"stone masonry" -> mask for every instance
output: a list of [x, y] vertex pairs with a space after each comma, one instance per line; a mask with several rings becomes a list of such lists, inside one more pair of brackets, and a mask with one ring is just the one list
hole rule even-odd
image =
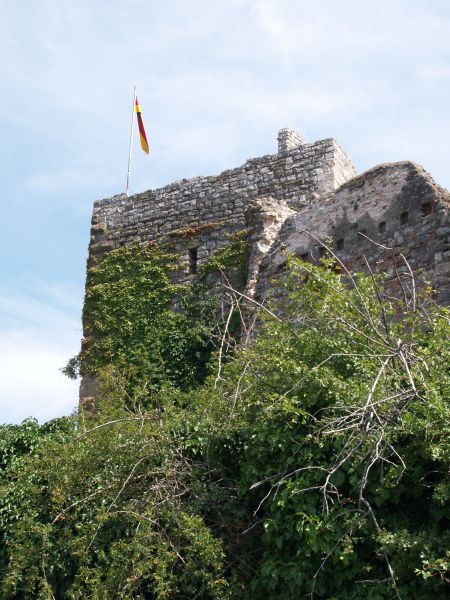
[[261, 260], [257, 278], [257, 295], [259, 300], [265, 299], [270, 293], [270, 279], [282, 269], [288, 251], [310, 262], [317, 262], [326, 251], [324, 244], [338, 256], [349, 270], [356, 272], [370, 269], [386, 272], [388, 277], [395, 278], [394, 259], [400, 273], [408, 271], [408, 266], [400, 254], [404, 255], [413, 271], [421, 281], [428, 281], [436, 291], [438, 301], [443, 304], [450, 304], [450, 194], [436, 184], [427, 172], [420, 166], [410, 161], [380, 165], [346, 182], [334, 192], [325, 195], [312, 206], [302, 210], [284, 221], [270, 249]]
[[[367, 264], [385, 270], [394, 277], [392, 258], [403, 254], [415, 272], [434, 286], [440, 303], [450, 304], [450, 194], [436, 184], [423, 167], [407, 161], [380, 165], [359, 176], [351, 161], [333, 138], [307, 143], [303, 136], [288, 127], [278, 132], [278, 153], [248, 160], [240, 167], [226, 171], [216, 176], [185, 179], [160, 188], [131, 196], [118, 195], [94, 203], [88, 260], [97, 260], [106, 252], [129, 243], [170, 240], [180, 257], [180, 269], [173, 275], [177, 281], [188, 282], [194, 278], [199, 265], [219, 248], [229, 244], [229, 234], [246, 230], [251, 248], [246, 294], [262, 301], [271, 293], [271, 279], [282, 270], [286, 259], [286, 249], [308, 261], [317, 262], [325, 252], [324, 243], [353, 271], [367, 270]], [[80, 388], [80, 400], [88, 404], [95, 394], [95, 380], [85, 375]], [[407, 269], [402, 259], [397, 262], [400, 269]], [[89, 330], [85, 322], [85, 336]]]
[[[335, 189], [358, 172], [335, 140], [331, 138], [307, 144], [303, 137], [291, 129], [282, 129], [279, 134], [279, 153], [249, 160], [241, 167], [225, 171], [218, 176], [202, 177], [179, 181], [164, 187], [131, 196], [121, 195], [97, 201], [94, 205], [89, 253], [92, 258], [110, 250], [135, 241], [140, 242], [170, 238], [176, 239], [179, 233], [180, 242], [176, 248], [180, 254], [180, 261], [187, 265], [184, 275], [189, 276], [189, 263], [193, 261], [189, 251], [195, 250], [195, 258], [199, 264], [218, 248], [228, 243], [227, 235], [246, 228], [246, 212], [253, 200], [261, 196], [270, 196], [285, 201], [291, 209], [298, 210], [309, 205], [317, 198]], [[188, 230], [190, 234], [189, 244], [181, 241]]]

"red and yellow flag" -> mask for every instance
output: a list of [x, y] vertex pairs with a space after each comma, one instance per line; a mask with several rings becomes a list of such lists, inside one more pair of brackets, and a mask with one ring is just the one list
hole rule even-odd
[[143, 150], [147, 155], [149, 152], [149, 148], [147, 139], [143, 122], [139, 102], [136, 96], [135, 105], [135, 111], [136, 111], [139, 130], [140, 136], [140, 142]]

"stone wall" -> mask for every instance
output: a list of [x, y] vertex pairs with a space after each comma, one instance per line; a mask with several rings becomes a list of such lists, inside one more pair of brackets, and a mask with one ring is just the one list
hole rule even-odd
[[367, 271], [367, 263], [375, 270], [387, 272], [388, 276], [394, 278], [394, 256], [400, 272], [408, 272], [408, 267], [399, 254], [403, 254], [421, 281], [428, 281], [436, 290], [438, 302], [450, 305], [450, 194], [436, 184], [427, 172], [419, 165], [409, 162], [400, 162], [380, 165], [344, 183], [336, 192], [327, 194], [318, 202], [286, 219], [271, 247], [261, 262], [256, 293], [260, 301], [270, 294], [270, 280], [282, 269], [286, 259], [285, 249], [308, 261], [317, 262], [326, 250], [322, 244], [326, 244], [352, 272]]
[[[271, 196], [285, 201], [290, 208], [297, 210], [310, 204], [356, 174], [356, 169], [334, 139], [327, 139], [308, 144], [301, 135], [291, 129], [282, 129], [279, 134], [279, 153], [249, 160], [240, 167], [225, 171], [218, 176], [202, 177], [179, 181], [159, 189], [152, 190], [131, 196], [120, 195], [98, 201], [94, 205], [89, 253], [92, 258], [119, 246], [135, 241], [140, 242], [158, 239], [173, 238], [182, 263], [187, 265], [181, 276], [189, 276], [189, 250], [195, 249], [197, 259], [200, 265], [215, 249], [228, 243], [227, 235], [246, 227], [246, 212], [253, 199], [262, 196]], [[185, 243], [186, 233], [189, 233], [189, 243]]]

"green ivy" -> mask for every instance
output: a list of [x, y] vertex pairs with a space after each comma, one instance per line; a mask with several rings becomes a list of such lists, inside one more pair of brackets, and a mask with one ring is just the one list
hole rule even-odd
[[212, 273], [231, 273], [238, 278], [240, 285], [245, 284], [248, 271], [249, 247], [246, 231], [241, 231], [230, 236], [230, 243], [226, 246], [218, 250], [201, 265], [199, 269], [199, 282], [204, 283], [208, 275]]
[[212, 331], [215, 326], [215, 314], [218, 298], [205, 284], [206, 274], [222, 272], [238, 273], [242, 281], [246, 271], [247, 245], [240, 235], [203, 264], [193, 286], [174, 285], [171, 276], [178, 268], [177, 256], [156, 244], [132, 244], [110, 252], [100, 262], [89, 267], [83, 316], [89, 336], [83, 341], [81, 353], [67, 365], [66, 373], [73, 376], [82, 373], [98, 374], [107, 366], [129, 371], [134, 379], [145, 380], [149, 389], [157, 389], [163, 384], [171, 384], [184, 390], [203, 381], [207, 371], [207, 364], [213, 348]]

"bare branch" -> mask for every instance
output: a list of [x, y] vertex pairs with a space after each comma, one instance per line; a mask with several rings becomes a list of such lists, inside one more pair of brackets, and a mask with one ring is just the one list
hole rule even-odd
[[249, 302], [257, 306], [266, 312], [273, 318], [278, 321], [281, 321], [281, 319], [266, 307], [252, 298], [236, 290], [230, 286], [226, 285], [224, 285], [225, 289], [229, 289], [229, 290], [243, 298]]

